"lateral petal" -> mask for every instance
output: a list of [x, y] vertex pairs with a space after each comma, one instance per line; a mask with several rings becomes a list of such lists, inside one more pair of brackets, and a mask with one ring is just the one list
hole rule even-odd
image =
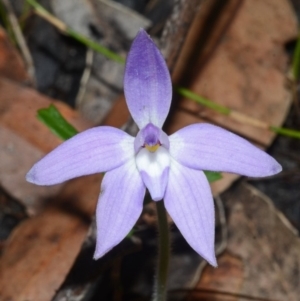
[[194, 124], [183, 128], [169, 137], [170, 145], [170, 153], [172, 157], [182, 164], [189, 167], [202, 170], [219, 171], [229, 172], [252, 177], [261, 177], [270, 176], [279, 173], [282, 169], [281, 165], [273, 158], [266, 153], [239, 136], [221, 128], [210, 124]]
[[51, 185], [61, 183], [67, 180], [80, 176], [108, 171], [121, 165], [125, 162], [134, 157], [134, 138], [122, 131], [112, 127], [102, 126], [87, 130], [79, 134], [64, 142], [34, 165], [28, 173], [26, 177], [27, 181], [40, 185]]
[[131, 48], [127, 57], [124, 79], [124, 90], [128, 107], [131, 114], [134, 120], [141, 130], [143, 128], [150, 122], [160, 128], [161, 128], [168, 114], [170, 107], [172, 95], [172, 86], [169, 72], [164, 59], [162, 55], [154, 43], [145, 31], [142, 28], [138, 33], [132, 44]]
[[136, 167], [134, 159], [119, 167], [106, 173], [102, 182], [100, 195], [96, 211], [96, 217], [97, 233], [96, 248], [94, 258], [97, 259], [101, 257], [124, 239], [124, 238], [134, 226], [142, 211], [144, 198], [146, 189]]
[[199, 254], [213, 266], [217, 266], [214, 249], [215, 229], [215, 221], [214, 204], [210, 187], [203, 172], [188, 168], [178, 163], [172, 158], [169, 175], [169, 180], [164, 198], [165, 206], [172, 219], [186, 240], [195, 251]]

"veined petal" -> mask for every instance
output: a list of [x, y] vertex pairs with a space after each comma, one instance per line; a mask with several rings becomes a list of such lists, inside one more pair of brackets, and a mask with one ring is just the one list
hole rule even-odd
[[168, 180], [170, 157], [168, 152], [165, 148], [161, 146], [155, 152], [151, 152], [144, 148], [141, 149], [136, 156], [136, 164], [144, 183], [148, 189], [153, 200], [158, 201], [162, 199], [164, 195]]
[[146, 189], [138, 172], [134, 159], [117, 168], [106, 173], [102, 182], [100, 195], [96, 211], [96, 219], [97, 233], [96, 248], [94, 258], [97, 259], [101, 257], [119, 243], [128, 234], [135, 224], [142, 211], [144, 198]]
[[51, 185], [60, 183], [73, 178], [85, 175], [108, 171], [121, 165], [125, 162], [134, 157], [134, 138], [122, 131], [112, 127], [102, 126], [87, 130], [77, 135], [63, 143], [34, 165], [28, 173], [26, 178], [29, 182], [40, 185]]
[[188, 168], [178, 163], [173, 158], [171, 161], [169, 176], [169, 180], [164, 198], [165, 206], [168, 212], [186, 240], [194, 250], [198, 253], [213, 266], [217, 266], [214, 249], [215, 227], [215, 221], [214, 204], [210, 187], [203, 172]]
[[134, 40], [127, 58], [124, 79], [124, 90], [127, 103], [130, 113], [140, 129], [144, 128], [150, 122], [160, 128], [161, 128], [166, 118], [170, 108], [172, 93], [172, 87], [169, 72], [164, 59], [162, 55], [154, 43], [145, 31], [141, 29]]
[[279, 173], [282, 169], [280, 164], [273, 158], [263, 151], [253, 145], [246, 140], [228, 131], [216, 126], [209, 124], [193, 124], [180, 130], [169, 137], [170, 143], [170, 155], [182, 164], [189, 167], [202, 170], [219, 171], [229, 172], [252, 177], [261, 177], [273, 175]]

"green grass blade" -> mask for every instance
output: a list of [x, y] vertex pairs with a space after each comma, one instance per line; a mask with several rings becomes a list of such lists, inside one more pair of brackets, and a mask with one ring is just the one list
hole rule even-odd
[[37, 118], [41, 121], [56, 135], [60, 138], [64, 140], [66, 140], [72, 137], [78, 133], [78, 131], [69, 123], [66, 120], [61, 114], [56, 107], [52, 104], [47, 108], [44, 108], [37, 111]]
[[204, 171], [205, 175], [207, 178], [207, 179], [210, 183], [222, 179], [222, 174], [218, 172], [208, 171]]

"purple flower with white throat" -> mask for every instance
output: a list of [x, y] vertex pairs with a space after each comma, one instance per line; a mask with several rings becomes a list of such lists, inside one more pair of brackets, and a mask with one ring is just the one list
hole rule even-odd
[[172, 87], [169, 73], [165, 62], [160, 52], [144, 30], [140, 30], [133, 43], [127, 59], [124, 82], [124, 87], [127, 104], [133, 118], [140, 130], [135, 138], [118, 129], [106, 126], [101, 126], [87, 130], [66, 141], [34, 165], [27, 175], [27, 181], [40, 185], [48, 185], [57, 184], [76, 177], [97, 173], [106, 172], [102, 184], [96, 212], [97, 236], [95, 259], [102, 256], [116, 245], [128, 234], [141, 214], [146, 187], [154, 201], [164, 200], [166, 209], [190, 246], [212, 265], [216, 266], [214, 247], [214, 206], [210, 186], [202, 170], [230, 172], [252, 177], [261, 177], [273, 175], [281, 171], [281, 166], [270, 156], [238, 136], [212, 124], [193, 124], [182, 129], [168, 137], [162, 128], [170, 108], [172, 93]]

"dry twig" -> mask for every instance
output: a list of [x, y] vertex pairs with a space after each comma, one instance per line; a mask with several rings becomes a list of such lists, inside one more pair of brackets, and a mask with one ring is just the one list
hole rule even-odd
[[7, 0], [2, 0], [3, 5], [4, 5], [8, 15], [9, 20], [11, 24], [12, 30], [24, 60], [27, 68], [27, 71], [29, 75], [33, 85], [35, 85], [35, 72], [33, 60], [30, 52], [25, 39], [22, 32], [12, 7], [9, 1]]

